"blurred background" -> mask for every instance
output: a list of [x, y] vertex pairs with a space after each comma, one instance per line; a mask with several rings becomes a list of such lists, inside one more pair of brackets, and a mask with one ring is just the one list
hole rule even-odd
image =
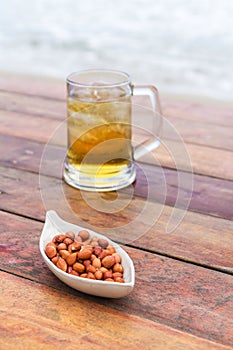
[[125, 70], [131, 75], [135, 84], [148, 83], [156, 85], [163, 94], [187, 95], [198, 96], [232, 102], [233, 79], [233, 0], [136, 0], [132, 1], [80, 0], [8, 0], [0, 2], [0, 71], [27, 74], [65, 79], [67, 75], [73, 71], [89, 68], [107, 68]]

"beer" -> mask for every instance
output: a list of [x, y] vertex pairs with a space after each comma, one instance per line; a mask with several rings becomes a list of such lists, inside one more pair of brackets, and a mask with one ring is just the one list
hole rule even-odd
[[116, 99], [105, 96], [104, 91], [99, 92], [98, 96], [92, 95], [81, 99], [74, 96], [68, 97], [67, 102], [68, 118], [67, 122], [68, 126], [68, 145], [67, 162], [76, 170], [85, 174], [86, 177], [101, 179], [118, 176], [121, 172], [125, 172], [127, 167], [131, 165], [132, 159], [131, 134], [131, 109], [130, 96], [127, 96], [119, 98], [119, 93], [115, 87], [115, 93], [118, 95]]

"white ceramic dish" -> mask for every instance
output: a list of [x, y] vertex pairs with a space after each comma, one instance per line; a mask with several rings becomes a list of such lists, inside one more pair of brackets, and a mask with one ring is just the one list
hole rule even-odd
[[45, 254], [45, 247], [47, 243], [51, 241], [54, 236], [59, 233], [64, 233], [68, 231], [73, 231], [75, 234], [85, 228], [66, 222], [60, 218], [55, 211], [48, 211], [46, 214], [46, 219], [40, 239], [40, 252], [45, 262], [51, 271], [62, 281], [71, 287], [82, 292], [93, 295], [98, 296], [112, 298], [118, 298], [126, 296], [133, 290], [135, 281], [135, 272], [133, 263], [128, 255], [119, 245], [102, 235], [88, 229], [91, 237], [96, 236], [100, 238], [104, 238], [108, 240], [110, 244], [114, 246], [116, 250], [116, 252], [120, 254], [122, 258], [122, 264], [124, 268], [124, 277], [125, 283], [92, 280], [71, 275], [61, 270], [55, 266]]

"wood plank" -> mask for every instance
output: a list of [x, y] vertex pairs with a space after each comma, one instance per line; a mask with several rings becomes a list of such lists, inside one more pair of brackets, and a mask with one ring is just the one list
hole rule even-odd
[[0, 304], [2, 322], [0, 328], [0, 347], [10, 349], [56, 349], [60, 348], [70, 350], [75, 348], [84, 349], [101, 349], [105, 348], [118, 349], [136, 349], [143, 346], [144, 349], [158, 349], [162, 350], [171, 349], [178, 350], [199, 348], [211, 350], [230, 349], [230, 347], [215, 343], [171, 328], [136, 316], [126, 314], [120, 311], [113, 310], [111, 306], [101, 305], [96, 301], [89, 301], [52, 288], [21, 279], [1, 272], [1, 282], [2, 299], [6, 302]]
[[38, 96], [34, 96], [18, 93], [14, 93], [6, 91], [0, 91], [0, 110], [9, 111], [20, 113], [24, 115], [26, 114], [30, 114], [38, 116], [45, 116], [50, 118], [59, 119], [63, 119], [66, 115], [66, 104], [64, 100], [54, 99], [43, 97]]
[[[212, 176], [216, 174], [222, 177], [224, 173], [228, 175], [232, 178], [233, 171], [232, 173], [233, 162], [231, 161], [233, 152], [226, 151], [215, 149], [214, 154], [212, 148], [201, 147], [185, 145], [179, 142], [171, 142], [170, 140], [166, 140], [163, 147], [155, 151], [149, 156], [143, 158], [143, 161], [151, 163], [155, 161], [161, 161], [162, 165], [183, 170], [189, 170], [192, 164], [196, 173], [204, 173], [205, 171]], [[66, 145], [66, 125], [57, 120], [48, 119], [35, 116], [31, 116], [27, 115], [23, 116], [18, 113], [12, 112], [6, 112], [0, 111], [0, 133], [12, 136], [25, 138], [32, 140], [46, 143], [49, 139], [50, 144]], [[142, 141], [145, 138], [138, 134], [137, 139]], [[190, 156], [192, 156], [189, 161], [189, 150], [191, 152]], [[172, 157], [175, 157], [175, 163]]]
[[[32, 140], [46, 143], [52, 136], [57, 128], [63, 124], [61, 120], [45, 118], [40, 116], [24, 115], [18, 112], [0, 111], [0, 133], [4, 134], [9, 135], [26, 138]], [[66, 145], [66, 132], [65, 127], [61, 129], [61, 134], [56, 136], [52, 143]]]
[[[137, 174], [137, 178], [135, 190], [135, 195], [147, 198], [148, 194], [148, 191], [151, 191], [149, 195], [151, 200], [171, 206], [188, 209], [190, 211], [195, 211], [204, 214], [212, 215], [231, 220], [233, 219], [233, 214], [232, 210], [233, 204], [233, 182], [229, 181], [206, 177], [194, 174], [193, 178], [191, 173], [180, 172], [176, 173], [172, 170], [159, 167], [152, 167], [151, 165], [143, 164], [139, 164], [139, 168]], [[188, 199], [190, 199], [190, 203], [188, 203]], [[193, 189], [192, 186], [192, 179], [193, 181]]]
[[[233, 180], [233, 152], [225, 150], [218, 149], [214, 149], [209, 147], [185, 143], [185, 147], [186, 151], [190, 158], [190, 162], [187, 162], [187, 158], [183, 152], [180, 152], [180, 157], [175, 156], [176, 162], [174, 162], [173, 153], [177, 154], [179, 148], [181, 148], [180, 144], [174, 141], [170, 140], [166, 140], [165, 145], [161, 145], [158, 150], [153, 151], [153, 155], [162, 166], [168, 167], [174, 169], [178, 168], [185, 171], [190, 171], [190, 164], [195, 174], [206, 175], [214, 177], [226, 179]], [[142, 160], [148, 163], [151, 163], [151, 157], [145, 156]], [[173, 151], [177, 149], [177, 153]], [[171, 150], [171, 153], [168, 152]]]
[[[185, 142], [210, 146], [216, 148], [224, 148], [229, 150], [233, 150], [232, 135], [231, 125], [227, 124], [226, 125], [211, 123], [209, 119], [205, 120], [198, 118], [198, 121], [194, 118], [189, 118], [188, 124], [186, 118], [177, 118], [176, 116], [177, 112], [171, 115], [171, 112], [168, 116], [165, 114], [169, 121], [180, 133]], [[65, 101], [56, 100], [34, 96], [5, 92], [0, 92], [0, 109], [11, 111], [15, 111], [17, 113], [30, 114], [55, 118], [60, 118], [63, 120], [66, 114], [65, 107]], [[169, 128], [167, 128], [165, 122], [163, 134], [165, 139], [174, 138]], [[142, 113], [142, 109], [138, 109], [137, 113]], [[233, 118], [229, 118], [230, 113], [226, 119], [228, 120]], [[211, 111], [208, 115], [212, 115]]]
[[233, 127], [233, 107], [232, 103], [225, 103], [215, 100], [207, 101], [192, 101], [191, 100], [186, 101], [180, 97], [175, 99], [174, 97], [170, 97], [162, 100], [162, 108], [164, 115], [169, 118], [174, 117], [184, 119], [187, 121], [190, 120], [198, 122], [202, 124], [203, 122], [211, 124], [229, 126]]
[[[19, 136], [0, 134], [0, 161], [2, 165], [14, 167], [31, 171], [38, 172], [40, 162], [45, 144], [41, 142], [34, 141], [21, 137], [21, 132]], [[233, 180], [233, 164], [232, 160], [233, 156], [233, 152], [224, 151], [215, 149], [213, 157], [213, 150], [210, 148], [204, 148], [198, 145], [186, 144], [186, 148], [191, 160], [191, 166], [195, 174], [210, 175], [208, 176], [232, 180]], [[165, 146], [161, 145], [159, 149], [153, 152], [153, 160], [151, 155], [143, 157], [143, 162], [150, 164], [156, 159], [159, 165], [172, 169], [178, 169], [185, 171], [190, 171], [190, 164], [188, 164], [186, 159], [179, 150], [176, 142], [172, 141], [167, 141]], [[174, 162], [170, 150], [176, 150], [175, 154], [181, 154], [178, 161], [178, 164]], [[54, 145], [54, 151], [61, 156], [65, 152], [58, 146]], [[51, 166], [49, 174], [55, 175], [52, 166]], [[52, 149], [51, 144], [49, 149]]]
[[25, 138], [0, 134], [0, 164], [5, 167], [15, 167], [15, 168], [27, 170], [31, 172], [39, 173], [40, 162], [45, 144], [29, 140]]
[[[211, 132], [209, 133], [205, 130], [198, 130], [198, 133], [193, 134], [193, 125], [185, 132], [189, 133], [191, 129], [192, 136], [191, 134], [188, 142], [194, 141], [195, 143], [200, 134], [199, 131], [200, 131], [205, 140], [211, 138], [215, 147], [218, 143], [222, 143], [222, 140], [219, 140], [220, 131], [215, 131], [214, 127], [210, 130], [208, 125], [212, 124], [231, 125], [232, 107], [212, 106], [207, 104], [190, 103], [186, 101], [182, 102], [172, 101], [169, 105], [169, 101], [163, 103], [164, 112], [168, 117], [180, 117], [186, 120], [196, 121], [200, 126], [204, 120], [206, 126]], [[20, 93], [27, 93], [28, 89], [28, 84], [32, 84], [32, 89], [30, 89], [30, 93], [37, 94], [44, 92], [44, 96], [48, 96], [52, 98], [57, 98], [58, 95], [63, 101], [50, 101], [46, 98], [43, 103], [45, 104], [44, 114], [47, 115], [59, 114], [59, 110], [61, 110], [61, 118], [64, 118], [65, 112], [65, 102], [64, 83], [60, 81], [43, 80], [39, 79], [30, 80], [30, 78], [25, 78], [26, 84], [19, 84], [19, 77], [12, 77], [8, 80], [6, 76], [0, 78], [0, 86], [10, 87], [13, 83], [13, 86], [17, 87]], [[187, 144], [186, 146], [192, 158], [194, 169], [196, 173], [203, 173], [202, 168], [203, 166], [209, 175], [212, 170], [206, 166], [212, 158], [212, 149], [205, 149], [205, 153], [200, 146]], [[224, 158], [224, 153], [220, 150], [216, 150], [218, 156], [213, 167], [212, 169], [218, 169], [221, 159], [225, 161], [225, 166], [221, 167], [221, 169], [227, 169], [228, 174], [233, 174], [232, 169], [229, 169], [231, 163], [232, 154], [227, 152]], [[26, 110], [32, 108], [32, 111], [37, 112], [37, 108], [39, 108], [39, 115], [43, 114], [43, 106], [40, 105], [41, 99], [36, 96], [32, 96], [31, 102], [32, 106], [30, 105], [29, 100], [30, 96], [26, 96], [27, 99]], [[229, 150], [232, 150], [232, 132], [229, 130], [230, 135], [226, 138], [224, 136], [223, 146]], [[21, 104], [24, 112], [25, 112], [25, 103]], [[162, 156], [162, 164], [166, 166], [166, 161], [165, 163]], [[13, 93], [13, 103], [16, 96]], [[23, 99], [19, 96], [18, 102]], [[36, 106], [33, 106], [34, 100], [35, 99]], [[6, 106], [9, 106], [9, 101], [7, 101]], [[216, 132], [218, 135], [216, 140], [215, 136]], [[14, 107], [19, 110], [18, 105]], [[174, 118], [170, 120], [174, 122]], [[159, 155], [161, 154], [161, 148], [160, 150]], [[161, 162], [161, 155], [159, 159]], [[44, 84], [44, 91], [43, 88], [43, 82]], [[167, 104], [168, 104], [168, 108], [166, 109]], [[18, 87], [22, 87], [22, 90]], [[215, 177], [215, 171], [213, 175]], [[218, 171], [216, 175], [218, 177]]]
[[[233, 113], [233, 106], [229, 107], [225, 107], [214, 104], [206, 104], [188, 101], [182, 101], [162, 99], [162, 110], [164, 115], [171, 121], [175, 118], [184, 119], [182, 120], [197, 122], [200, 124], [207, 123], [222, 126], [228, 126], [233, 127], [233, 121], [232, 117]], [[63, 115], [66, 115], [66, 110], [65, 93], [62, 97], [51, 95], [49, 90], [47, 95], [41, 96], [36, 93], [32, 95], [24, 92], [24, 90], [18, 92], [2, 90], [0, 88], [0, 109], [5, 110], [40, 115], [44, 114], [53, 118], [62, 118]], [[150, 100], [145, 97], [137, 97], [139, 96], [133, 98], [133, 103], [138, 104], [150, 108]], [[47, 82], [45, 79], [44, 84], [46, 89]]]
[[[95, 305], [103, 311], [107, 308], [113, 308], [125, 314], [129, 318], [133, 315], [166, 325], [207, 339], [229, 345], [233, 345], [233, 336], [232, 332], [233, 322], [232, 318], [233, 306], [233, 296], [232, 292], [233, 282], [232, 276], [189, 264], [131, 248], [125, 248], [134, 262], [136, 274], [136, 284], [132, 293], [125, 298], [112, 300], [88, 296], [71, 289], [60, 281], [50, 272], [40, 256], [38, 245], [39, 236], [42, 228], [42, 224], [31, 220], [0, 212], [1, 222], [1, 246], [0, 269], [12, 273], [69, 293], [68, 301], [76, 299], [80, 304], [89, 305], [88, 310]], [[32, 288], [26, 287], [31, 282], [25, 281], [23, 294], [28, 303], [34, 303], [35, 310], [39, 313], [38, 304], [47, 310], [47, 306], [41, 300], [36, 300], [37, 292]], [[24, 306], [20, 303], [20, 297], [17, 293], [18, 288], [13, 284], [14, 292], [18, 307], [24, 310]], [[38, 292], [43, 291], [44, 298], [49, 296], [43, 287], [37, 284]], [[5, 301], [10, 299], [8, 293], [8, 299], [1, 298], [4, 302], [5, 308], [9, 309], [9, 305]], [[49, 303], [54, 310], [54, 301], [50, 299]], [[75, 307], [71, 307], [78, 314], [79, 306]], [[116, 314], [107, 309], [109, 315]], [[0, 280], [4, 287], [4, 278]], [[63, 293], [54, 293], [62, 297]], [[27, 291], [32, 294], [32, 298], [28, 295]], [[60, 297], [58, 302], [61, 306], [61, 301]], [[83, 317], [90, 317], [90, 313]], [[17, 308], [15, 313], [20, 314]], [[65, 302], [64, 308], [68, 307]]]
[[[174, 116], [176, 115], [168, 116], [164, 113], [162, 134], [161, 138], [165, 143], [169, 140], [177, 141], [181, 141], [185, 143], [189, 143], [219, 149], [225, 149], [233, 152], [233, 145], [232, 136], [233, 130], [232, 126], [212, 123], [209, 122], [209, 120], [205, 121], [205, 119], [200, 120], [196, 120], [181, 118]], [[150, 109], [143, 107], [142, 108], [140, 104], [133, 107], [133, 117], [134, 125], [139, 126], [143, 130], [153, 130], [153, 125], [154, 115]], [[232, 116], [233, 114], [233, 107], [232, 109]], [[139, 133], [138, 129], [136, 133]]]
[[[199, 123], [195, 121], [191, 121], [191, 120], [187, 123], [186, 119], [181, 119], [173, 117], [169, 120], [173, 126], [177, 129], [183, 139], [185, 143], [190, 143], [212, 147], [218, 149], [225, 149], [233, 152], [233, 140], [232, 136], [233, 132], [233, 128], [228, 126], [218, 126], [207, 123]], [[163, 134], [165, 139], [175, 139], [170, 135], [169, 130], [166, 130], [166, 124], [163, 130]]]
[[[48, 139], [59, 124], [58, 122], [49, 120], [51, 116], [60, 119], [65, 119], [64, 101], [59, 103], [52, 100], [35, 97], [30, 98], [33, 102], [31, 107], [29, 103], [30, 97], [26, 96], [27, 104], [20, 94], [17, 99], [21, 102], [21, 112], [25, 113], [29, 111], [39, 114], [35, 117], [28, 115], [21, 115], [17, 112], [8, 112], [1, 111], [0, 115], [2, 123], [2, 127], [1, 131], [6, 133], [24, 137], [30, 137], [35, 140], [36, 139], [35, 132], [38, 132], [38, 141], [44, 141]], [[233, 175], [232, 166], [232, 152], [225, 152], [220, 149], [216, 149], [215, 157], [212, 156], [213, 154], [212, 148], [208, 147], [203, 148], [199, 145], [186, 143], [185, 147], [190, 154], [195, 172], [202, 174], [204, 171], [211, 176], [222, 176], [227, 173], [231, 178]], [[213, 125], [212, 129], [206, 124], [209, 134], [204, 131], [196, 130], [193, 125], [186, 127], [185, 133], [192, 133], [186, 142], [195, 141], [194, 138], [202, 134], [205, 145], [206, 143], [204, 139], [212, 139], [211, 143], [216, 147], [218, 144], [230, 150], [232, 149], [232, 134], [231, 129], [227, 128], [222, 132]], [[166, 139], [164, 146], [152, 153], [164, 166], [174, 167], [174, 163], [168, 150], [173, 150], [180, 146], [177, 142]], [[181, 156], [179, 162], [181, 167], [186, 170], [189, 165], [182, 157], [182, 152], [180, 152]], [[49, 119], [47, 123], [40, 118], [44, 115]], [[54, 141], [58, 142], [66, 136], [64, 134], [61, 138], [59, 137]], [[166, 136], [166, 127], [163, 135], [169, 138], [169, 131]], [[11, 108], [20, 109], [17, 104]], [[64, 111], [59, 115], [59, 108]], [[8, 100], [6, 106], [10, 105]], [[2, 98], [4, 104], [6, 100]], [[58, 108], [53, 108], [59, 104]], [[225, 130], [229, 134], [225, 135]], [[181, 124], [185, 124], [184, 120]], [[140, 138], [139, 134], [136, 138]], [[200, 125], [196, 123], [197, 127]], [[13, 103], [15, 103], [13, 97]]]
[[[38, 175], [16, 170], [3, 168], [1, 172], [0, 191], [0, 209], [40, 220], [45, 219], [45, 209], [55, 209], [64, 219], [103, 233], [120, 242], [128, 243], [145, 249], [149, 246], [152, 251], [208, 266], [233, 273], [232, 248], [232, 242], [233, 222], [178, 209], [173, 214], [173, 208], [133, 195], [132, 200], [128, 200], [129, 195], [122, 190], [118, 204], [120, 209], [108, 211], [114, 198], [114, 192], [100, 198], [94, 193], [86, 193], [85, 197], [80, 191], [74, 189], [51, 177], [41, 177], [40, 185]], [[173, 231], [168, 234], [168, 222]], [[97, 208], [101, 203], [101, 210]]]
[[0, 78], [0, 89], [4, 91], [8, 91], [26, 94], [29, 95], [34, 95], [53, 98], [64, 99], [66, 94], [65, 90], [66, 88], [65, 81], [44, 76], [35, 76], [15, 74], [5, 74], [1, 71]]
[[[193, 120], [201, 122], [205, 121], [207, 122], [216, 124], [233, 126], [233, 118], [232, 120], [233, 108], [232, 103], [226, 103], [215, 100], [204, 100], [200, 97], [199, 101], [194, 101], [194, 99], [181, 96], [169, 96], [167, 97], [160, 93], [164, 115], [171, 117], [183, 118], [187, 120]], [[56, 79], [44, 77], [5, 74], [1, 72], [0, 77], [0, 90], [5, 91], [14, 92], [31, 96], [37, 96], [65, 100], [66, 92], [65, 79]], [[144, 104], [148, 106], [150, 102], [143, 97], [143, 100], [136, 97], [135, 99], [136, 103]]]
[[[176, 206], [182, 208], [189, 206], [189, 210], [217, 216], [228, 219], [233, 219], [232, 207], [233, 189], [233, 182], [229, 181], [195, 175], [183, 172], [176, 172], [172, 170], [160, 167], [151, 166], [147, 164], [138, 163], [137, 170], [137, 180], [133, 186], [134, 196], [140, 196], [146, 199], [148, 198], [148, 190], [150, 191], [149, 196], [151, 200], [171, 206]], [[12, 154], [13, 158], [11, 164], [16, 167], [23, 167], [30, 171], [35, 171], [39, 172], [40, 156], [43, 151], [43, 147], [41, 150], [32, 148], [28, 149], [29, 144], [25, 143], [22, 149], [19, 142], [16, 150], [17, 154]], [[65, 149], [52, 147], [49, 152], [49, 160], [43, 161], [40, 170], [41, 174], [54, 176], [58, 179], [62, 178], [63, 161], [65, 156]], [[10, 159], [8, 153], [3, 153], [1, 159], [1, 163], [9, 164]], [[4, 167], [0, 167], [0, 175], [5, 176], [8, 172], [14, 174], [14, 171], [9, 169], [7, 171]], [[9, 181], [8, 186], [5, 182], [6, 187], [5, 191], [11, 190]], [[25, 177], [24, 172], [21, 175], [16, 173], [15, 177]], [[224, 200], [222, 197], [224, 192]], [[15, 175], [10, 175], [11, 178]], [[1, 188], [4, 192], [4, 187]]]
[[[54, 118], [60, 120], [64, 120], [66, 115], [65, 108], [65, 101], [62, 103], [59, 101], [34, 97], [13, 94], [12, 96], [7, 93], [0, 93], [0, 119], [3, 128], [8, 126], [7, 131], [12, 124], [18, 130], [24, 121], [30, 127], [36, 125], [30, 123], [38, 121], [38, 118], [34, 120], [33, 118], [40, 117], [40, 128], [45, 123], [41, 118], [45, 117], [47, 119], [46, 123], [53, 124], [48, 118]], [[233, 141], [232, 134], [233, 130], [231, 127], [211, 124], [206, 122], [199, 122], [191, 120], [187, 123], [187, 120], [173, 117], [166, 122], [164, 118], [163, 133], [163, 140], [173, 140], [177, 141], [177, 132], [185, 143], [189, 143], [222, 149], [233, 151]], [[141, 113], [148, 114], [150, 115], [150, 112], [146, 113], [146, 110], [139, 108], [135, 121], [137, 124], [136, 120], [141, 120]], [[143, 121], [142, 128], [145, 127], [146, 116], [144, 115]], [[148, 124], [151, 117], [152, 116], [148, 116]], [[136, 134], [140, 133], [138, 129]], [[7, 121], [3, 121], [5, 117]], [[1, 133], [5, 128], [1, 129]], [[141, 125], [141, 121], [140, 123], [136, 125]]]

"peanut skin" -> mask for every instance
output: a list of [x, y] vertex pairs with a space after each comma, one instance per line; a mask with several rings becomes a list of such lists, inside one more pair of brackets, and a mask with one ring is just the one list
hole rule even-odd
[[73, 264], [73, 270], [77, 271], [79, 273], [83, 273], [85, 270], [85, 266], [83, 264], [76, 262], [78, 263]]
[[[110, 268], [115, 264], [115, 258], [112, 256], [111, 255], [104, 257], [102, 260], [102, 265], [107, 268], [109, 269]], [[116, 272], [120, 272], [118, 271], [113, 271]]]
[[91, 250], [87, 249], [82, 249], [82, 250], [78, 252], [78, 259], [80, 259], [87, 260], [91, 258], [92, 252]]
[[65, 260], [61, 257], [60, 256], [56, 265], [58, 268], [65, 272], [67, 271], [67, 264]]
[[57, 252], [56, 248], [55, 247], [51, 245], [47, 245], [45, 251], [46, 255], [51, 259], [56, 256]]

